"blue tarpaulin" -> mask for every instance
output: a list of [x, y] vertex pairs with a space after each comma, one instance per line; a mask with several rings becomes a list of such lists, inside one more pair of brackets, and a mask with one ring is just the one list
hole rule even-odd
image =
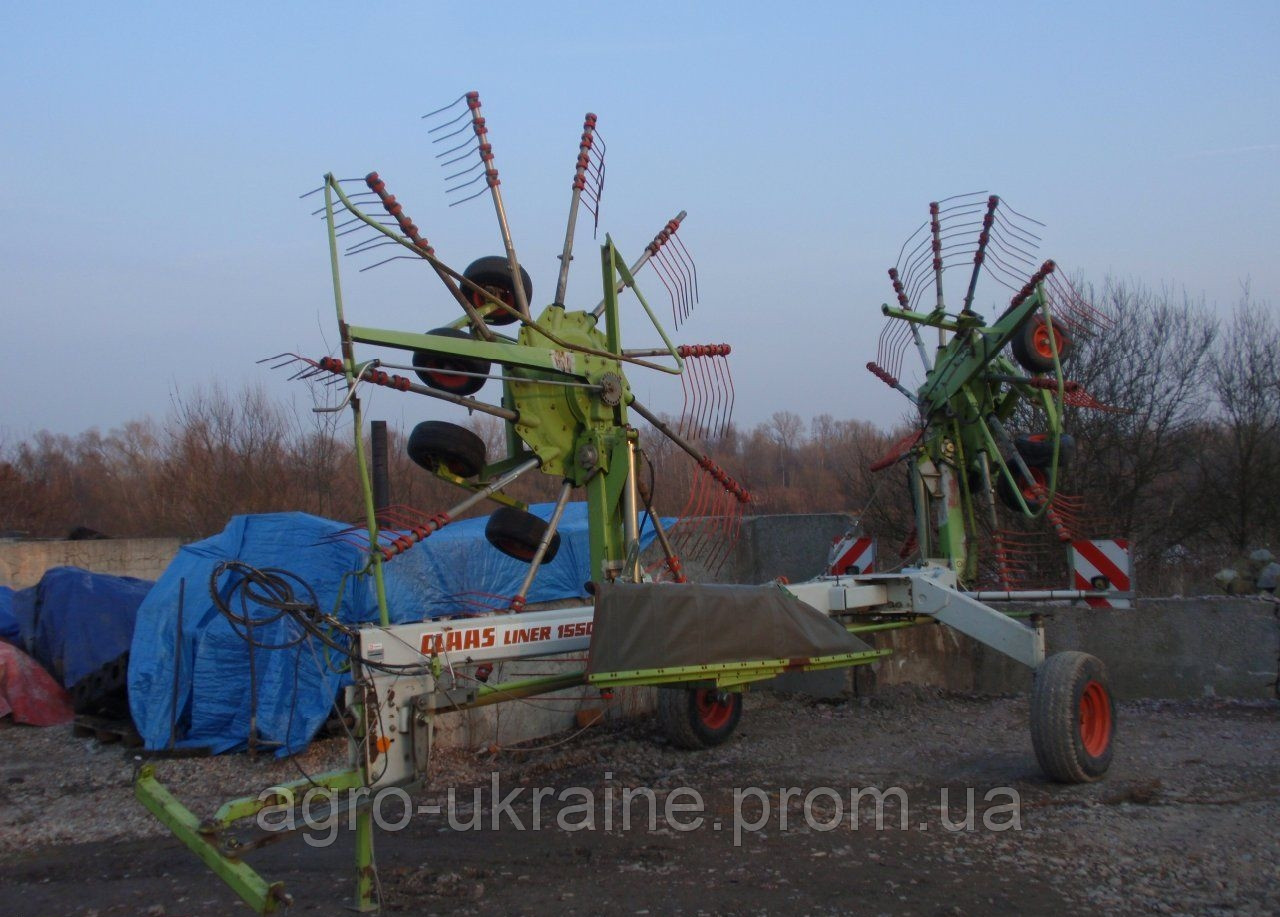
[[74, 567], [56, 567], [47, 571], [36, 586], [12, 595], [14, 616], [19, 626], [21, 645], [65, 687], [69, 688], [129, 650], [138, 608], [153, 585], [147, 580], [96, 573]]
[[0, 586], [0, 638], [16, 645], [21, 645], [21, 632], [14, 606], [14, 599], [15, 591], [7, 586]]
[[[139, 609], [129, 668], [129, 698], [133, 719], [148, 748], [207, 746], [215, 753], [244, 748], [250, 735], [250, 683], [256, 684], [256, 732], [262, 742], [279, 743], [281, 755], [302, 750], [327, 718], [340, 688], [349, 680], [312, 638], [283, 649], [255, 650], [251, 680], [248, 645], [215, 606], [209, 594], [210, 575], [220, 562], [235, 559], [259, 568], [281, 568], [294, 574], [314, 589], [320, 608], [349, 623], [377, 620], [378, 613], [371, 578], [352, 575], [364, 565], [366, 555], [357, 547], [336, 538], [347, 526], [300, 512], [235, 517], [221, 534], [182, 548]], [[484, 539], [485, 517], [450, 524], [384, 566], [391, 621], [401, 623], [499, 605], [517, 592], [529, 565], [502, 555]], [[541, 568], [528, 602], [584, 597], [589, 574], [589, 547], [585, 504], [569, 504], [560, 525], [561, 545], [555, 560]], [[301, 634], [296, 625], [285, 617], [253, 631], [257, 644], [290, 644]], [[552, 504], [530, 506], [532, 513], [548, 519]], [[266, 620], [268, 609], [249, 607], [255, 619]], [[647, 526], [641, 540], [646, 546], [654, 536]], [[182, 627], [178, 627], [180, 589], [182, 593]]]

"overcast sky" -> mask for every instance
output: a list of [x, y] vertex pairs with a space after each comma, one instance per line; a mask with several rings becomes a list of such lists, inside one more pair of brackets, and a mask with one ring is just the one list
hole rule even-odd
[[[519, 255], [533, 276], [535, 304], [551, 298], [583, 112], [596, 111], [609, 154], [601, 223], [630, 260], [672, 214], [690, 212], [681, 236], [698, 263], [701, 302], [678, 341], [733, 343], [738, 422], [751, 426], [781, 409], [892, 423], [905, 402], [866, 372], [891, 292], [884, 272], [936, 197], [989, 190], [1047, 225], [1040, 254], [1095, 282], [1112, 276], [1185, 291], [1225, 311], [1249, 281], [1255, 299], [1280, 305], [1280, 3], [1025, 3], [1005, 4], [709, 3], [692, 4], [472, 3], [5, 3], [0, 9], [0, 67], [5, 115], [0, 150], [0, 325], [6, 353], [0, 435], [8, 445], [42, 428], [70, 434], [167, 412], [173, 392], [221, 381], [232, 389], [258, 381], [285, 399], [298, 387], [254, 362], [279, 351], [327, 353], [334, 331], [324, 228], [298, 197], [329, 171], [348, 177], [378, 169], [442, 258], [457, 267], [502, 248], [486, 199], [449, 210], [421, 115], [473, 88], [481, 92]], [[403, 261], [348, 279], [348, 317], [359, 324], [426, 329], [451, 321], [457, 310], [423, 266]], [[459, 418], [427, 399], [380, 392], [372, 413], [406, 426], [426, 417]], [[567, 297], [572, 308], [595, 304], [600, 277], [588, 230]], [[637, 394], [657, 409], [678, 412], [678, 392], [631, 372]], [[652, 345], [638, 309], [629, 313], [627, 346]], [[670, 317], [661, 284], [646, 270], [640, 283]]]

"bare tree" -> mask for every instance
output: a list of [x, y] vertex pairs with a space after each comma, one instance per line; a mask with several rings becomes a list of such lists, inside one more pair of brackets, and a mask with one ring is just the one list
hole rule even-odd
[[1213, 529], [1237, 553], [1275, 539], [1280, 520], [1280, 411], [1280, 328], [1275, 311], [1250, 301], [1247, 294], [1236, 307], [1213, 360], [1211, 376], [1212, 390], [1218, 406], [1220, 434], [1209, 437], [1200, 455], [1206, 514]]

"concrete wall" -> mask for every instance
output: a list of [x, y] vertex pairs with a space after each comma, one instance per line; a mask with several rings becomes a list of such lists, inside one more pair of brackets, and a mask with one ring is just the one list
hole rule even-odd
[[75, 566], [94, 572], [156, 580], [176, 554], [182, 542], [176, 538], [132, 539], [0, 541], [0, 584], [19, 589], [35, 585], [47, 569], [59, 566]]
[[[1049, 653], [1075, 649], [1095, 655], [1105, 663], [1114, 693], [1120, 699], [1218, 696], [1261, 699], [1279, 697], [1276, 686], [1280, 657], [1280, 605], [1258, 599], [1212, 598], [1139, 600], [1134, 609], [1097, 609], [1063, 606], [1010, 606], [1017, 609], [1047, 611], [1046, 644]], [[930, 624], [873, 634], [865, 638], [876, 647], [894, 649], [892, 656], [867, 667], [777, 679], [776, 689], [828, 696], [846, 692], [871, 693], [880, 686], [904, 684], [927, 685], [958, 692], [1017, 693], [1031, 689], [1031, 670], [944, 626]]]
[[[803, 582], [825, 572], [828, 554], [833, 540], [846, 532], [854, 521], [853, 517], [839, 513], [823, 514], [792, 514], [743, 518], [738, 540], [725, 561], [715, 572], [694, 561], [688, 563], [690, 581], [751, 584], [765, 583], [781, 576], [792, 582]], [[655, 560], [661, 554], [653, 553]]]

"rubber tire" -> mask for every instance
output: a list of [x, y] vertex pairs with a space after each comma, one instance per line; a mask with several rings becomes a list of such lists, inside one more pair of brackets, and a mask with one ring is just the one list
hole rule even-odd
[[469, 478], [478, 474], [485, 466], [487, 458], [485, 443], [477, 434], [463, 427], [443, 421], [424, 421], [415, 426], [406, 445], [409, 458], [423, 468], [434, 472], [441, 466], [460, 477]]
[[[492, 513], [486, 525], [485, 536], [492, 546], [507, 556], [527, 563], [532, 561], [538, 546], [548, 526], [547, 522], [527, 512], [504, 506]], [[558, 530], [553, 536], [543, 557], [543, 563], [549, 563], [555, 558], [560, 546], [561, 539]]]
[[685, 688], [658, 688], [658, 716], [661, 727], [670, 744], [674, 747], [689, 750], [702, 749], [717, 746], [727, 741], [736, 729], [742, 716], [742, 693], [724, 692], [724, 704], [730, 708], [726, 720], [709, 726], [699, 710], [699, 698], [709, 692], [720, 693], [714, 688], [693, 689]]
[[[506, 256], [485, 256], [472, 262], [462, 274], [465, 278], [481, 286], [493, 286], [512, 293], [510, 264]], [[518, 320], [515, 315], [502, 311], [496, 311], [485, 318], [486, 324], [497, 326], [506, 325]], [[521, 278], [524, 289], [526, 301], [532, 301], [532, 283], [528, 272], [521, 266]], [[478, 309], [489, 303], [483, 297], [479, 297], [475, 292], [464, 286], [462, 291]], [[512, 295], [510, 305], [515, 305], [515, 299]]]
[[[1051, 355], [1042, 354], [1036, 346], [1036, 339], [1046, 324], [1041, 315], [1032, 315], [1022, 325], [1011, 340], [1012, 353], [1017, 363], [1030, 373], [1045, 373], [1054, 371], [1054, 363]], [[1064, 363], [1070, 358], [1073, 342], [1062, 325], [1055, 324], [1051, 327], [1056, 332], [1060, 363]]]
[[[1086, 783], [1101, 779], [1108, 770], [1113, 755], [1116, 720], [1113, 698], [1107, 684], [1105, 666], [1095, 656], [1069, 650], [1049, 656], [1036, 670], [1031, 700], [1031, 735], [1036, 757], [1042, 769], [1053, 780], [1064, 783]], [[1105, 747], [1096, 748], [1094, 754], [1087, 748], [1082, 727], [1082, 698], [1091, 685], [1100, 686], [1105, 696]]]
[[[490, 362], [486, 360], [433, 352], [426, 350], [416, 350], [413, 354], [412, 365], [418, 369], [417, 376], [427, 386], [459, 396], [470, 396], [481, 390], [488, 379], [469, 376], [452, 376], [450, 371], [486, 374], [490, 371]], [[432, 330], [428, 334], [459, 339], [472, 340], [471, 335], [458, 329], [445, 327]]]
[[128, 670], [130, 653], [126, 651], [119, 656], [96, 669], [68, 689], [74, 711], [78, 714], [94, 714], [123, 719], [129, 717], [127, 693]]
[[[1053, 442], [1050, 434], [1020, 435], [1015, 442], [1016, 449], [1029, 467], [1047, 467], [1051, 464], [1053, 455]], [[1059, 468], [1069, 467], [1074, 459], [1075, 447], [1074, 439], [1068, 434], [1062, 433], [1059, 439]]]
[[[1003, 474], [996, 474], [995, 490], [1000, 502], [1007, 508], [1016, 513], [1022, 513], [1022, 508], [1019, 504], [1011, 486]], [[1033, 512], [1039, 510], [1039, 503], [1032, 498], [1024, 494], [1024, 499], [1029, 507]], [[1029, 462], [1028, 463], [1033, 475], [1041, 469]], [[1047, 485], [1047, 478], [1042, 475], [1039, 483]], [[1018, 473], [1017, 468], [1010, 467], [1016, 477]]]

